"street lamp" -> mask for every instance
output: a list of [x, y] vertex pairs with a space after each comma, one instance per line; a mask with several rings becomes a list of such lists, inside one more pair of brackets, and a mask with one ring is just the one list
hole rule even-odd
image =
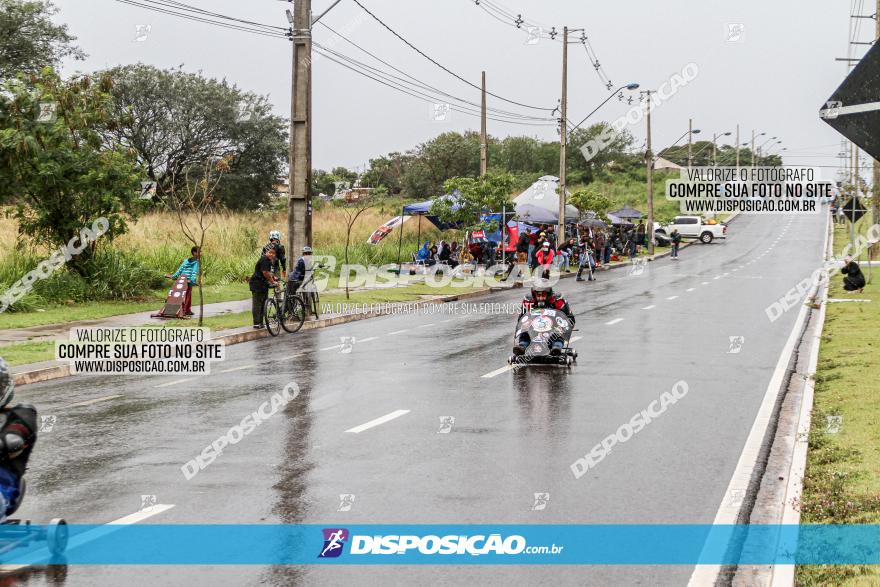
[[764, 136], [768, 133], [763, 132], [756, 135], [755, 131], [753, 129], [752, 133], [751, 144], [751, 166], [754, 167], [755, 165], [755, 140], [756, 136]]
[[717, 138], [721, 136], [730, 136], [733, 132], [723, 132], [725, 133], [717, 134], [713, 133], [713, 166], [717, 168]]
[[[680, 141], [691, 134], [700, 134], [702, 130], [698, 129], [694, 129], [685, 132], [682, 136], [677, 139], [674, 143], [665, 149], [662, 150], [661, 153], [669, 150], [675, 147], [678, 143]], [[653, 158], [652, 161], [655, 162], [659, 158], [659, 154], [658, 156]], [[652, 165], [653, 168], [653, 162]]]
[[572, 133], [584, 123], [588, 118], [594, 114], [603, 106], [620, 91], [624, 89], [631, 90], [636, 90], [641, 86], [637, 83], [632, 83], [622, 86], [616, 89], [591, 112], [568, 132]]

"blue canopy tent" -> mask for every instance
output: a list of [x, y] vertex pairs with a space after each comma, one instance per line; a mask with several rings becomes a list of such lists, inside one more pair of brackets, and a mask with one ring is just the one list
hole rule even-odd
[[[444, 223], [436, 216], [430, 215], [430, 210], [434, 202], [438, 199], [450, 199], [456, 202], [460, 197], [460, 192], [456, 189], [452, 194], [448, 194], [429, 200], [415, 203], [403, 206], [402, 211], [402, 216], [418, 216], [417, 242], [420, 242], [421, 226], [421, 220], [423, 216], [426, 218], [441, 230], [446, 230], [457, 227], [455, 223]], [[398, 273], [401, 266], [401, 254], [403, 231], [402, 225], [399, 236], [398, 257]], [[460, 206], [456, 203], [452, 203], [453, 210], [457, 210]]]

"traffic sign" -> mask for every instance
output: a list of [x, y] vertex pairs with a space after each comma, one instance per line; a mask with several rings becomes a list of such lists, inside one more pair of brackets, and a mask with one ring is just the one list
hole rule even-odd
[[880, 43], [876, 43], [858, 63], [853, 70], [829, 98], [820, 110], [820, 117], [827, 123], [875, 159], [880, 159], [880, 135], [877, 131], [880, 126], [880, 74]]
[[862, 204], [858, 197], [853, 197], [843, 205], [843, 210], [844, 216], [853, 223], [856, 223], [863, 216], [867, 213], [867, 209]]

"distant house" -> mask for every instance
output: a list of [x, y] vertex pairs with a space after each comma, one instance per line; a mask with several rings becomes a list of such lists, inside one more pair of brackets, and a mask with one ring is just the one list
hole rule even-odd
[[355, 202], [362, 198], [368, 197], [375, 188], [363, 187], [355, 187], [338, 191], [333, 197], [334, 200], [343, 200], [347, 202]]

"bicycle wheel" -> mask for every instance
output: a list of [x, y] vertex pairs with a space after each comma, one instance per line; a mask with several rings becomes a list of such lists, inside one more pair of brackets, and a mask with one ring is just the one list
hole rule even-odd
[[271, 298], [266, 301], [264, 313], [264, 319], [266, 327], [272, 337], [276, 336], [280, 333], [282, 325], [282, 317], [277, 300]]
[[297, 332], [302, 326], [305, 320], [306, 314], [305, 307], [301, 299], [297, 296], [290, 296], [285, 299], [284, 309], [281, 324], [285, 331], [292, 333]]

